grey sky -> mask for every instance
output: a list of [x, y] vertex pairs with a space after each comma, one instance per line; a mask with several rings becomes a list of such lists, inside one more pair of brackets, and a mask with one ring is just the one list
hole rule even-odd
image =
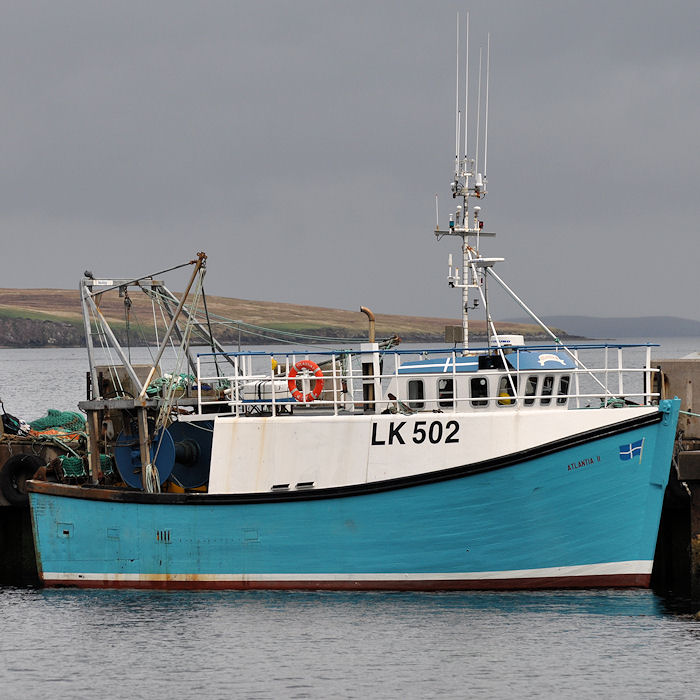
[[[697, 173], [700, 114], [700, 4], [696, 2], [488, 2], [471, 7], [451, 1], [255, 2], [36, 2], [25, 0], [0, 4], [0, 222], [3, 244], [0, 287], [74, 287], [86, 266], [102, 276], [140, 274], [184, 261], [203, 248], [209, 255], [208, 290], [211, 294], [351, 308], [366, 304], [378, 312], [457, 316], [460, 299], [445, 283], [447, 256], [456, 243], [434, 241], [434, 193], [440, 194], [442, 219], [448, 215], [454, 134], [454, 43], [456, 10], [471, 10], [472, 65], [490, 30], [492, 43], [488, 165], [489, 195], [482, 208], [487, 228], [499, 233], [486, 252], [507, 258], [499, 271], [541, 314], [674, 315], [700, 319]], [[497, 315], [513, 316], [513, 309], [497, 303]]]

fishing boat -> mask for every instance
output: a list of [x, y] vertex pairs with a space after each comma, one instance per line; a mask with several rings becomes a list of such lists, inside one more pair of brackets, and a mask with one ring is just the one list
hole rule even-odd
[[[485, 135], [483, 173], [469, 153], [458, 107], [455, 170], [451, 194], [459, 204], [443, 229], [437, 221], [435, 237], [460, 241], [461, 265], [448, 261], [448, 286], [459, 291], [463, 323], [451, 329], [452, 341], [437, 348], [403, 348], [375, 339], [372, 324], [365, 343], [328, 348], [227, 349], [216, 337], [202, 288], [207, 255], [197, 254], [184, 293], [174, 295], [160, 278], [167, 271], [131, 279], [84, 277], [80, 284], [89, 360], [89, 398], [79, 405], [87, 415], [87, 443], [82, 453], [48, 471], [48, 480], [27, 482], [39, 576], [45, 586], [242, 589], [439, 590], [648, 586], [676, 431], [679, 401], [655, 393], [650, 346], [566, 344], [544, 325], [495, 270], [503, 259], [484, 256], [481, 244], [494, 235], [484, 229], [480, 205], [487, 193]], [[168, 322], [149, 363], [135, 365], [101, 309], [107, 294], [127, 295], [142, 291]], [[500, 286], [552, 339], [545, 344], [526, 343], [524, 337], [499, 334], [489, 312], [488, 284]], [[470, 320], [477, 303], [485, 312], [488, 334], [477, 343], [470, 339]], [[167, 347], [176, 347], [174, 367], [163, 371]], [[196, 352], [196, 337], [208, 345]]]

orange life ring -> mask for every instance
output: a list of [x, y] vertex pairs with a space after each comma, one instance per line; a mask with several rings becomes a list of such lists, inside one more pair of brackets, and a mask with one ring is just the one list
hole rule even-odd
[[[310, 360], [300, 360], [293, 366], [288, 375], [288, 388], [295, 400], [304, 403], [310, 403], [319, 397], [323, 389], [324, 383], [324, 376], [322, 371], [316, 363]], [[296, 386], [296, 377], [298, 373], [302, 368], [312, 372], [317, 379], [312, 390], [308, 394], [304, 395]]]

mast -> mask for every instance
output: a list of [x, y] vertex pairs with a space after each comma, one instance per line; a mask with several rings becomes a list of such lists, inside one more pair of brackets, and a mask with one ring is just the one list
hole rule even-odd
[[[482, 54], [480, 49], [476, 125], [476, 152], [473, 158], [467, 154], [469, 119], [468, 107], [469, 103], [469, 14], [466, 18], [464, 113], [463, 127], [461, 118], [459, 86], [460, 44], [460, 18], [457, 14], [457, 58], [456, 135], [459, 149], [460, 128], [464, 128], [464, 154], [462, 158], [457, 152], [454, 179], [451, 184], [452, 199], [461, 200], [450, 217], [448, 229], [440, 230], [438, 221], [434, 233], [438, 240], [445, 236], [456, 236], [461, 238], [462, 268], [461, 278], [458, 266], [453, 269], [451, 253], [448, 262], [448, 285], [461, 290], [462, 347], [465, 354], [469, 348], [469, 332], [470, 288], [481, 288], [480, 275], [473, 263], [474, 259], [479, 256], [480, 237], [496, 235], [483, 231], [483, 222], [480, 217], [481, 207], [477, 205], [471, 205], [470, 200], [486, 197], [486, 178], [478, 171], [480, 135]], [[485, 124], [488, 125], [488, 76], [489, 50], [487, 46], [486, 107]], [[484, 138], [484, 164], [486, 157], [486, 132]], [[473, 309], [479, 302], [478, 298], [473, 301]], [[475, 240], [475, 246], [470, 245], [470, 238]]]

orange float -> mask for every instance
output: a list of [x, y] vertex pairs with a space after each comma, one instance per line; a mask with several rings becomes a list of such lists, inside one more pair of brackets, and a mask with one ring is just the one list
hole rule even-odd
[[[323, 389], [324, 383], [323, 372], [316, 363], [311, 360], [300, 360], [293, 366], [288, 375], [288, 388], [295, 400], [302, 403], [308, 403], [312, 402], [319, 397]], [[312, 373], [317, 378], [313, 388], [310, 392], [305, 395], [296, 385], [296, 378], [299, 371], [305, 369]]]

